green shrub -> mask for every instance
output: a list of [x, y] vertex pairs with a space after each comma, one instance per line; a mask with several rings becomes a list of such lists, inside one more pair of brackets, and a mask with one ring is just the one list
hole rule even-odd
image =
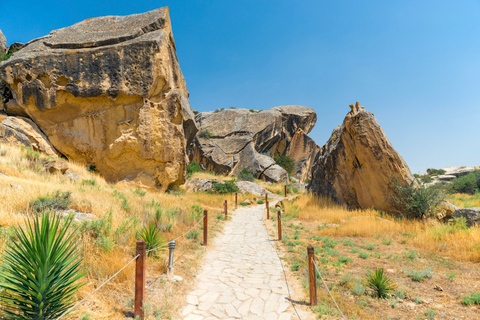
[[428, 175], [432, 176], [439, 175], [443, 175], [447, 172], [445, 170], [441, 169], [437, 169], [431, 168], [433, 169], [428, 169], [427, 171]]
[[469, 295], [465, 296], [462, 298], [462, 302], [466, 305], [475, 304], [480, 305], [480, 292], [474, 292]]
[[190, 178], [194, 173], [203, 171], [201, 167], [197, 162], [193, 161], [192, 161], [187, 165], [186, 170], [186, 174], [187, 178]]
[[429, 320], [434, 319], [434, 318], [436, 314], [435, 310], [431, 309], [429, 309], [425, 311], [424, 314]]
[[382, 244], [387, 245], [393, 244], [392, 243], [393, 239], [391, 238], [382, 238]]
[[121, 208], [125, 210], [125, 211], [129, 211], [131, 208], [129, 204], [129, 201], [127, 197], [123, 193], [116, 190], [114, 190], [113, 193], [113, 195], [122, 201], [121, 204]]
[[200, 231], [198, 229], [194, 229], [192, 230], [186, 234], [186, 238], [189, 239], [193, 239], [197, 240], [200, 233]]
[[245, 168], [238, 174], [238, 179], [241, 181], [248, 181], [252, 182], [254, 181], [254, 177], [252, 173]]
[[142, 196], [141, 197], [145, 196], [147, 192], [146, 191], [139, 188], [134, 189], [132, 192], [134, 195]]
[[374, 243], [364, 243], [361, 245], [364, 249], [369, 250], [373, 250], [376, 246], [376, 244]]
[[240, 205], [243, 206], [247, 206], [250, 205], [246, 202], [241, 202]]
[[451, 183], [451, 191], [457, 193], [461, 193], [474, 194], [479, 191], [480, 187], [480, 170], [476, 170], [475, 172], [470, 173], [466, 175], [452, 180]]
[[235, 183], [234, 179], [229, 181], [225, 181], [225, 183], [214, 183], [213, 186], [215, 192], [221, 194], [233, 193], [238, 191], [239, 189]]
[[355, 282], [355, 283], [352, 289], [352, 293], [358, 296], [360, 296], [364, 294], [366, 289], [365, 288], [360, 282]]
[[420, 271], [413, 270], [409, 270], [405, 271], [406, 275], [412, 279], [414, 281], [420, 282], [421, 281], [426, 278], [432, 278], [432, 277], [434, 273], [431, 269], [432, 268], [427, 268], [424, 270], [418, 270]]
[[274, 157], [274, 161], [280, 166], [290, 175], [291, 175], [295, 167], [295, 163], [294, 159], [286, 155], [280, 155], [282, 156]]
[[[146, 250], [152, 249], [162, 245], [166, 243], [166, 241], [162, 234], [159, 231], [156, 224], [154, 222], [150, 222], [148, 225], [144, 226], [141, 232], [141, 237], [145, 242], [146, 246]], [[162, 247], [153, 251], [148, 252], [148, 256], [152, 256], [154, 257], [158, 255], [158, 254], [166, 249], [166, 247]]]
[[15, 230], [16, 236], [19, 240], [11, 242], [5, 252], [0, 273], [0, 297], [4, 319], [55, 319], [68, 310], [75, 302], [76, 291], [86, 283], [79, 281], [86, 273], [81, 266], [82, 258], [75, 235], [75, 231], [70, 229], [72, 219], [63, 221], [59, 216], [45, 211], [41, 216], [41, 222], [37, 214], [33, 222], [28, 221], [25, 229], [19, 227]]
[[95, 179], [82, 179], [81, 185], [84, 186], [96, 186], [97, 183]]
[[212, 138], [212, 136], [213, 136], [211, 132], [210, 132], [207, 129], [199, 131], [197, 135], [199, 138], [208, 139]]
[[374, 295], [378, 298], [387, 298], [389, 294], [394, 291], [395, 285], [393, 281], [389, 277], [385, 275], [382, 268], [376, 268], [375, 272], [367, 274], [367, 286], [374, 291]]
[[398, 213], [408, 218], [413, 218], [420, 219], [426, 216], [430, 216], [443, 199], [444, 195], [440, 193], [437, 189], [423, 186], [421, 185], [417, 187], [413, 183], [407, 186], [404, 186], [396, 182], [392, 183], [394, 189], [391, 196], [391, 200]]
[[368, 259], [369, 255], [368, 253], [361, 251], [359, 253], [359, 257], [363, 259]]
[[21, 146], [22, 151], [24, 152], [25, 156], [26, 159], [34, 161], [39, 159], [41, 155], [39, 152], [34, 151], [32, 147]]
[[29, 203], [33, 211], [37, 213], [40, 213], [44, 211], [66, 210], [72, 202], [71, 195], [71, 191], [67, 191], [61, 192], [57, 190], [50, 195], [48, 192], [46, 196], [40, 196], [36, 199]]

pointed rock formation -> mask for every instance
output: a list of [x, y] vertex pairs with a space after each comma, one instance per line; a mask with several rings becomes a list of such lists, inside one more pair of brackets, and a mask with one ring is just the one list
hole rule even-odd
[[70, 159], [95, 166], [106, 179], [113, 181], [125, 179], [137, 181], [148, 186], [155, 186], [165, 189], [169, 186], [183, 184], [186, 161], [186, 142], [192, 140], [197, 130], [193, 113], [189, 104], [186, 84], [177, 59], [168, 8], [164, 7], [146, 13], [127, 16], [111, 16], [88, 19], [69, 27], [53, 31], [49, 35], [29, 42], [9, 59], [0, 64], [0, 78], [8, 87], [10, 96], [5, 103], [7, 113], [13, 115], [21, 114], [34, 120], [58, 151]]
[[7, 47], [6, 38], [0, 29], [0, 57], [7, 53]]
[[372, 208], [387, 211], [393, 211], [394, 209], [390, 201], [390, 197], [393, 191], [392, 180], [404, 185], [409, 184], [413, 181], [413, 177], [407, 165], [391, 144], [372, 113], [367, 111], [357, 102], [355, 106], [350, 104], [351, 110], [346, 116], [343, 124], [334, 129], [329, 141], [322, 148], [313, 167], [312, 179], [307, 189], [317, 194], [331, 197], [339, 203], [347, 205], [352, 208]]

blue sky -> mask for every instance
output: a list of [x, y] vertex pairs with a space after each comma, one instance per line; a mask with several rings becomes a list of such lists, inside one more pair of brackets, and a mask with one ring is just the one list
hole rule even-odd
[[333, 128], [341, 123], [351, 104], [358, 101], [374, 114], [392, 143], [406, 161], [413, 173], [423, 172], [429, 167], [443, 167], [449, 165], [480, 165], [480, 40], [480, 2], [463, 0], [449, 1], [436, 0], [412, 1], [328, 0], [305, 1], [228, 0], [208, 1], [119, 1], [105, 2], [85, 1], [0, 1], [0, 27], [9, 42], [24, 42], [90, 17], [139, 13], [165, 6], [169, 6], [180, 65], [187, 82], [192, 108], [201, 111], [232, 107], [261, 109], [290, 104], [306, 105], [315, 109], [319, 120], [311, 135], [320, 146], [327, 141]]

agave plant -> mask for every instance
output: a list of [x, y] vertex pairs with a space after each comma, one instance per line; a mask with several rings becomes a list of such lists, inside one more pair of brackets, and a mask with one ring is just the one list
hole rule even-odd
[[3, 310], [2, 317], [8, 319], [56, 319], [73, 305], [75, 292], [86, 283], [79, 281], [85, 273], [81, 265], [82, 260], [76, 239], [75, 232], [69, 231], [71, 219], [64, 221], [57, 215], [45, 211], [41, 216], [40, 222], [38, 214], [33, 221], [28, 221], [25, 228], [19, 227], [15, 229], [15, 235], [18, 240], [10, 242], [3, 257], [3, 264], [0, 270], [0, 299]]
[[[166, 240], [160, 232], [155, 222], [151, 222], [143, 228], [141, 232], [141, 238], [145, 241], [146, 245], [146, 251], [160, 246], [166, 243]], [[165, 246], [156, 250], [148, 252], [148, 256], [155, 256], [161, 251], [165, 250]]]
[[372, 273], [368, 274], [367, 279], [367, 286], [373, 290], [376, 297], [379, 298], [387, 298], [389, 294], [393, 292], [395, 288], [395, 284], [392, 279], [385, 275], [382, 268], [378, 268]]

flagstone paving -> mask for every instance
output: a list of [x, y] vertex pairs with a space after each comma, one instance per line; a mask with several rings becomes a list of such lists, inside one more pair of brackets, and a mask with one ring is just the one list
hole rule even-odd
[[264, 206], [238, 208], [235, 212], [231, 221], [227, 223], [222, 234], [215, 238], [205, 257], [203, 264], [203, 269], [197, 277], [197, 286], [187, 297], [187, 304], [182, 313], [184, 320], [239, 319], [278, 319], [282, 320], [297, 319], [291, 304], [287, 299], [288, 292], [280, 260], [271, 244], [262, 220], [264, 212]]

